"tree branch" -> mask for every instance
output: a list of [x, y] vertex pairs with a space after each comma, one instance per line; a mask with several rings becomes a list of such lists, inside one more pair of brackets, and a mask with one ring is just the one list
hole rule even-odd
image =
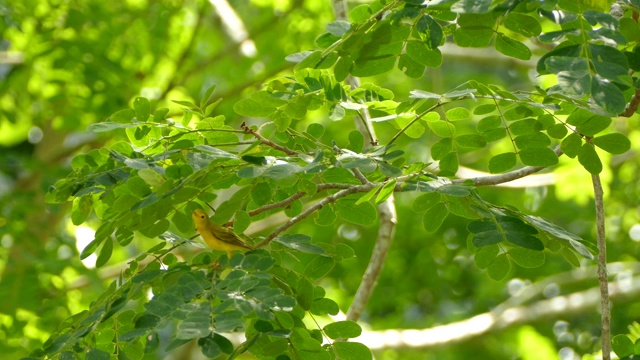
[[[380, 274], [393, 239], [397, 221], [393, 194], [378, 206], [378, 211], [380, 220], [378, 234], [373, 252], [362, 280], [347, 313], [347, 320], [357, 321], [365, 307], [376, 284]], [[355, 121], [356, 128], [364, 135], [369, 137], [368, 146], [377, 145], [377, 140], [368, 110], [365, 108], [362, 112], [358, 112], [358, 117]], [[337, 20], [348, 20], [347, 8], [348, 9], [346, 0], [333, 0], [334, 13]], [[349, 75], [345, 81], [353, 88], [357, 88], [360, 84], [359, 78]], [[362, 186], [372, 185], [358, 170], [355, 175], [363, 184]]]
[[630, 117], [635, 113], [638, 108], [640, 104], [640, 89], [636, 89], [636, 90], [630, 101], [625, 108], [625, 110], [618, 116], [625, 117]]
[[[353, 340], [363, 343], [371, 349], [410, 348], [429, 348], [446, 345], [452, 345], [473, 339], [494, 331], [502, 330], [519, 325], [533, 323], [550, 318], [562, 318], [591, 311], [598, 306], [600, 295], [600, 289], [592, 288], [587, 290], [536, 302], [526, 306], [518, 306], [506, 308], [499, 312], [494, 311], [485, 313], [460, 321], [427, 329], [395, 330], [388, 330], [368, 332]], [[631, 301], [640, 294], [640, 276], [630, 279], [621, 280], [610, 284], [612, 298], [621, 301]]]
[[597, 244], [599, 252], [598, 259], [598, 277], [600, 288], [601, 310], [601, 333], [602, 352], [603, 360], [611, 360], [610, 323], [611, 319], [607, 272], [605, 221], [603, 193], [603, 189], [599, 175], [592, 175], [592, 180], [594, 191], [596, 214], [597, 240]]
[[[547, 167], [545, 166], [526, 166], [516, 170], [501, 174], [493, 175], [483, 176], [467, 179], [458, 179], [452, 180], [452, 183], [463, 183], [467, 181], [471, 180], [475, 186], [482, 186], [495, 185], [512, 181], [517, 179], [522, 178], [537, 172]], [[563, 153], [559, 145], [554, 150], [557, 156], [561, 156]]]

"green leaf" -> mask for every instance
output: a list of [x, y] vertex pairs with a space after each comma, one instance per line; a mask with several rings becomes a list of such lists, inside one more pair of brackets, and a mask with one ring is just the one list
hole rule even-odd
[[334, 67], [334, 75], [337, 81], [341, 82], [345, 80], [351, 71], [353, 64], [353, 60], [349, 57], [345, 55], [340, 57], [336, 63]]
[[420, 195], [414, 200], [413, 207], [413, 211], [418, 212], [424, 212], [428, 210], [436, 204], [441, 202], [441, 194], [437, 192], [431, 192]]
[[562, 254], [565, 259], [573, 266], [576, 267], [580, 267], [580, 262], [578, 258], [575, 253], [568, 248], [563, 246], [562, 250]]
[[243, 233], [248, 227], [251, 223], [251, 218], [249, 214], [245, 211], [241, 210], [239, 210], [235, 212], [234, 217], [235, 222], [234, 220], [233, 226], [234, 232], [238, 233], [239, 234]]
[[523, 150], [526, 149], [541, 148], [545, 148], [551, 144], [550, 138], [545, 134], [541, 132], [537, 132], [537, 133], [522, 135], [515, 137], [514, 140], [515, 143], [518, 148]]
[[482, 232], [494, 230], [498, 230], [498, 225], [493, 221], [492, 221], [486, 219], [482, 220], [478, 220], [470, 222], [467, 226], [467, 230], [472, 233], [474, 234], [478, 234]]
[[566, 136], [568, 132], [567, 127], [563, 124], [555, 124], [546, 129], [548, 136], [555, 139], [562, 139]]
[[487, 272], [489, 276], [492, 280], [499, 281], [504, 279], [508, 274], [511, 268], [511, 266], [506, 254], [499, 254], [495, 259], [487, 268]]
[[214, 84], [208, 88], [207, 89], [203, 95], [203, 96], [200, 101], [200, 108], [204, 108], [211, 100], [213, 92], [215, 91], [216, 85], [217, 84]]
[[337, 216], [335, 212], [331, 206], [323, 206], [317, 213], [317, 215], [314, 220], [315, 223], [320, 226], [329, 226], [336, 222]]
[[281, 244], [289, 248], [304, 252], [323, 255], [325, 253], [324, 249], [316, 245], [310, 243], [311, 239], [309, 236], [301, 234], [294, 234], [292, 235], [287, 235], [276, 237], [273, 241]]
[[348, 135], [349, 143], [348, 148], [353, 151], [358, 153], [362, 152], [364, 144], [364, 137], [362, 133], [361, 132], [356, 130], [351, 130]]
[[138, 171], [138, 176], [144, 180], [147, 184], [153, 187], [158, 187], [164, 184], [165, 179], [159, 174], [155, 171], [151, 169], [146, 168]]
[[416, 27], [419, 32], [425, 34], [426, 39], [425, 41], [429, 49], [435, 49], [440, 46], [443, 38], [443, 32], [442, 28], [439, 23], [435, 21], [432, 17], [425, 13], [418, 21], [416, 24]]
[[197, 109], [197, 106], [191, 102], [190, 101], [178, 100], [170, 100], [173, 102], [183, 106], [187, 109], [193, 109], [193, 110]]
[[[525, 220], [531, 225], [535, 227], [535, 228], [551, 237], [567, 242], [570, 245], [580, 254], [586, 258], [593, 259], [593, 255], [587, 246], [588, 244], [583, 239], [578, 236], [573, 234], [541, 217], [525, 215], [523, 220]], [[597, 253], [597, 250], [593, 251]]]
[[447, 184], [440, 187], [436, 190], [443, 194], [456, 197], [464, 197], [469, 196], [474, 188], [473, 186], [456, 184]]
[[431, 150], [431, 157], [435, 160], [439, 160], [449, 153], [453, 151], [453, 138], [446, 137], [439, 140], [432, 145]]
[[407, 53], [401, 55], [398, 64], [398, 68], [405, 73], [405, 75], [411, 78], [419, 78], [423, 76], [426, 67], [418, 62]]
[[508, 29], [523, 35], [527, 37], [534, 37], [539, 36], [542, 30], [539, 21], [535, 18], [521, 13], [515, 12], [509, 12], [507, 16], [503, 19], [503, 25]]
[[493, 262], [498, 255], [500, 251], [499, 245], [490, 245], [484, 246], [479, 248], [477, 252], [474, 255], [474, 261], [476, 266], [480, 269], [487, 269]]
[[310, 336], [308, 330], [301, 328], [297, 327], [292, 330], [289, 339], [292, 346], [296, 349], [300, 351], [320, 352], [322, 348], [321, 347], [321, 343]]
[[190, 317], [179, 322], [177, 326], [176, 334], [176, 338], [181, 339], [189, 339], [200, 338], [205, 337], [211, 334], [210, 326], [211, 322], [208, 315], [196, 318], [192, 318]]
[[89, 349], [86, 354], [85, 359], [86, 360], [108, 360], [111, 358], [110, 357], [109, 353], [95, 348], [89, 348]]
[[423, 226], [427, 232], [433, 232], [437, 230], [442, 224], [449, 213], [444, 203], [438, 202], [429, 208], [426, 212], [423, 217]]
[[507, 133], [505, 128], [500, 127], [498, 128], [486, 131], [481, 134], [485, 139], [488, 143], [496, 141], [506, 137]]
[[[501, 117], [497, 115], [493, 115], [484, 118], [479, 121], [476, 128], [478, 132], [482, 133], [489, 130], [495, 129], [501, 126], [502, 122]], [[491, 107], [495, 109], [495, 108], [492, 104]]]
[[317, 256], [306, 266], [304, 271], [304, 275], [314, 280], [320, 279], [321, 278], [331, 271], [335, 264], [334, 258], [323, 256]]
[[575, 158], [580, 151], [582, 143], [581, 136], [576, 133], [570, 133], [561, 143], [561, 148], [565, 155], [571, 158]]
[[600, 136], [592, 139], [592, 143], [596, 146], [612, 154], [621, 154], [626, 152], [630, 150], [631, 144], [629, 139], [625, 136], [619, 133], [613, 133]]
[[104, 243], [99, 253], [95, 264], [96, 268], [102, 267], [110, 258], [112, 254], [113, 250], [113, 242], [109, 237]]
[[210, 332], [204, 335], [207, 337], [202, 337], [198, 339], [198, 346], [200, 346], [203, 355], [208, 358], [215, 358], [221, 355], [222, 351], [219, 346], [214, 340]]
[[[315, 51], [302, 53], [301, 58], [297, 64], [293, 69], [298, 70], [308, 68], [315, 68], [322, 59], [322, 51], [318, 50]], [[293, 58], [289, 55], [286, 59], [290, 62]]]
[[546, 68], [549, 72], [559, 74], [562, 72], [587, 73], [589, 72], [589, 65], [588, 60], [582, 57], [568, 56], [550, 56], [545, 59], [545, 64]]
[[149, 118], [150, 112], [150, 103], [148, 99], [143, 97], [136, 97], [133, 102], [133, 106], [135, 110], [137, 120], [141, 122], [145, 122]]
[[360, 24], [358, 23], [363, 23], [370, 18], [372, 14], [371, 9], [368, 4], [362, 4], [357, 6], [352, 9], [351, 10], [349, 14], [352, 21], [355, 23]]
[[276, 109], [273, 107], [263, 105], [252, 99], [243, 99], [235, 103], [233, 107], [234, 111], [240, 115], [250, 117], [256, 117], [260, 118], [263, 117], [267, 117], [274, 113]]
[[456, 29], [454, 33], [453, 38], [455, 42], [458, 46], [465, 47], [488, 47], [494, 34], [494, 30], [490, 27], [478, 26], [475, 27], [461, 27]]
[[340, 20], [335, 20], [326, 25], [326, 31], [331, 34], [336, 36], [341, 37], [351, 29], [351, 25], [348, 21]]
[[615, 336], [611, 339], [611, 345], [613, 350], [618, 357], [622, 359], [622, 358], [636, 354], [635, 353], [634, 344], [632, 340], [630, 339], [628, 335], [624, 334], [620, 334]]
[[516, 154], [510, 152], [508, 153], [499, 154], [493, 157], [489, 161], [489, 165], [488, 165], [490, 173], [500, 173], [508, 170], [512, 168], [516, 165], [517, 161]]
[[90, 132], [97, 132], [95, 133], [103, 132], [107, 132], [115, 129], [119, 129], [124, 128], [124, 129], [133, 128], [140, 126], [140, 124], [133, 124], [129, 123], [125, 124], [113, 122], [104, 122], [100, 123], [95, 123], [87, 126], [86, 130]]
[[253, 189], [250, 193], [251, 198], [257, 206], [262, 206], [267, 204], [272, 198], [273, 192], [268, 182], [264, 181], [256, 184]]
[[[483, 15], [490, 15], [488, 14], [483, 14], [490, 11], [492, 3], [492, 0], [460, 0], [451, 6], [451, 11], [455, 13], [468, 14], [473, 15], [477, 17], [483, 17]], [[493, 22], [490, 23], [493, 24]]]
[[602, 171], [603, 167], [602, 163], [597, 154], [595, 148], [590, 144], [586, 143], [582, 145], [578, 154], [578, 159], [580, 163], [589, 173], [596, 175]]
[[474, 108], [473, 113], [473, 114], [478, 115], [483, 115], [491, 113], [495, 111], [497, 107], [493, 104], [483, 104]]
[[[457, 108], [452, 108], [446, 111], [445, 116], [449, 121], [456, 121], [467, 120], [470, 116], [470, 112], [466, 108], [460, 107], [455, 107]], [[492, 108], [495, 109], [495, 107]]]
[[531, 50], [527, 46], [522, 43], [507, 36], [501, 33], [498, 33], [495, 43], [496, 50], [505, 55], [516, 58], [522, 60], [528, 60], [531, 58], [532, 54]]
[[611, 119], [612, 118], [598, 115], [590, 117], [580, 124], [577, 127], [578, 132], [582, 134], [582, 135], [591, 136], [595, 135], [600, 132], [607, 128], [611, 123]]
[[534, 166], [550, 166], [558, 164], [558, 158], [554, 151], [548, 148], [531, 148], [529, 149], [520, 150], [518, 154], [521, 160], [525, 165]]
[[298, 304], [305, 310], [310, 310], [313, 301], [314, 295], [314, 287], [312, 283], [308, 280], [304, 278], [301, 278], [296, 291], [296, 299]]
[[96, 251], [98, 247], [105, 239], [106, 238], [96, 238], [90, 242], [82, 251], [80, 255], [80, 260], [83, 260]]
[[366, 202], [356, 205], [356, 199], [347, 199], [343, 198], [336, 202], [336, 210], [339, 216], [344, 220], [355, 224], [368, 226], [374, 223], [377, 217], [377, 212], [375, 207], [370, 202]]
[[73, 225], [79, 225], [86, 221], [92, 210], [93, 206], [93, 199], [92, 195], [85, 195], [83, 196], [74, 198], [71, 213], [71, 217]]
[[465, 134], [454, 137], [455, 144], [461, 147], [472, 148], [482, 148], [486, 146], [486, 140], [481, 136], [477, 134]]
[[352, 172], [344, 168], [330, 168], [323, 173], [322, 177], [326, 182], [331, 183], [341, 183], [348, 184], [359, 185], [360, 183], [355, 177]]
[[162, 234], [167, 231], [170, 226], [170, 223], [168, 219], [160, 219], [154, 223], [150, 226], [139, 230], [142, 234], [150, 238], [154, 238]]
[[458, 156], [456, 152], [450, 152], [443, 157], [439, 162], [440, 172], [440, 176], [453, 176], [458, 170], [459, 163]]
[[192, 339], [172, 339], [172, 341], [168, 344], [164, 350], [166, 352], [168, 352], [181, 346], [192, 341]]
[[377, 58], [362, 58], [356, 61], [351, 71], [352, 76], [363, 77], [372, 76], [382, 74], [392, 70], [394, 67], [396, 61], [396, 57], [392, 55], [384, 55]]
[[594, 103], [614, 117], [624, 111], [626, 103], [623, 93], [619, 88], [608, 80], [603, 78], [598, 75], [595, 75], [592, 80], [591, 87], [591, 97]]
[[380, 190], [377, 197], [376, 198], [376, 204], [379, 204], [383, 202], [389, 198], [393, 193], [395, 189], [396, 185], [396, 180], [392, 179], [392, 180], [384, 184], [384, 185]]
[[355, 342], [336, 342], [332, 344], [337, 354], [337, 358], [347, 360], [370, 360], [374, 358], [369, 348], [361, 343]]
[[587, 71], [560, 71], [557, 76], [558, 85], [563, 91], [565, 93], [569, 95], [582, 96], [588, 94], [591, 88], [592, 82], [591, 74]]
[[527, 119], [516, 121], [510, 124], [509, 129], [512, 135], [516, 136], [521, 135], [533, 133], [536, 131], [536, 120], [531, 118], [527, 118]]
[[314, 300], [311, 307], [310, 312], [315, 315], [324, 315], [328, 314], [330, 315], [334, 315], [338, 314], [340, 310], [338, 304], [334, 301], [330, 299], [326, 298], [323, 298]]
[[482, 247], [496, 244], [500, 243], [504, 240], [504, 236], [500, 231], [496, 230], [489, 230], [491, 231], [486, 231], [478, 233], [473, 236], [473, 244], [477, 247]]
[[411, 40], [407, 42], [405, 51], [407, 56], [420, 65], [435, 68], [439, 67], [442, 63], [443, 58], [441, 52], [437, 48], [431, 49], [423, 42], [415, 40]]
[[510, 242], [521, 247], [532, 250], [540, 251], [544, 250], [544, 245], [541, 240], [536, 237], [529, 235], [517, 232], [513, 232], [507, 231], [505, 234], [506, 239]]
[[361, 328], [356, 322], [347, 320], [345, 321], [339, 321], [326, 325], [323, 329], [324, 333], [331, 339], [350, 338], [354, 338], [360, 336], [362, 332]]
[[[115, 123], [128, 124], [130, 124], [134, 116], [136, 116], [136, 112], [134, 110], [130, 109], [125, 109], [118, 111], [117, 111], [107, 119]], [[98, 132], [99, 131], [93, 130], [94, 132]], [[97, 124], [92, 124], [95, 125]]]
[[511, 260], [520, 266], [526, 268], [533, 268], [538, 267], [543, 265], [545, 261], [545, 253], [541, 251], [536, 251], [520, 247], [516, 247], [509, 250], [507, 254]]
[[120, 246], [125, 246], [129, 244], [133, 239], [134, 234], [133, 233], [133, 232], [123, 227], [119, 227], [121, 228], [118, 228], [115, 234], [117, 240]]
[[533, 111], [529, 108], [525, 106], [520, 105], [515, 107], [514, 107], [504, 112], [503, 117], [505, 120], [509, 121], [520, 120], [529, 117], [533, 115]]
[[468, 224], [467, 228], [471, 233], [476, 234], [488, 231], [497, 230], [497, 225], [494, 221], [490, 221], [490, 220], [485, 219], [483, 220], [479, 220], [473, 221]]

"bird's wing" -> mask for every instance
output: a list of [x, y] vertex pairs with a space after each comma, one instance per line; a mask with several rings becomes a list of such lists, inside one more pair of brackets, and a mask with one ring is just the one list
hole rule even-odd
[[253, 248], [247, 244], [240, 239], [233, 231], [227, 228], [223, 227], [221, 227], [222, 231], [221, 230], [219, 236], [217, 236], [220, 240], [226, 243], [242, 247], [249, 248]]

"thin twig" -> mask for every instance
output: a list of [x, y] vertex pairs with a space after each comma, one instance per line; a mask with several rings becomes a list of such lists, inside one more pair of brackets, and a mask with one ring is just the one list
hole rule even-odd
[[369, 182], [359, 169], [355, 168], [353, 170], [354, 176], [363, 184], [365, 184]]
[[396, 133], [388, 143], [387, 145], [391, 145], [393, 143], [416, 122], [429, 113], [434, 110], [441, 106], [442, 106], [446, 103], [439, 102], [419, 114]]
[[625, 110], [618, 116], [625, 117], [630, 117], [635, 113], [638, 108], [640, 104], [640, 89], [636, 89], [636, 90], [630, 101], [625, 108]]
[[252, 129], [244, 122], [241, 124], [241, 128], [247, 133], [255, 137], [259, 140], [266, 145], [275, 149], [283, 152], [288, 155], [297, 157], [298, 153], [284, 146], [276, 144], [269, 140], [265, 138], [258, 132]]
[[594, 191], [596, 214], [597, 240], [597, 244], [599, 252], [598, 259], [599, 264], [598, 269], [598, 278], [600, 287], [601, 307], [601, 330], [602, 356], [603, 360], [610, 360], [611, 346], [610, 340], [611, 336], [610, 331], [610, 323], [611, 319], [610, 308], [609, 290], [608, 288], [606, 248], [605, 223], [603, 192], [601, 181], [598, 174], [592, 176], [592, 180]]
[[[300, 191], [287, 198], [278, 202], [265, 205], [249, 212], [249, 216], [254, 216], [269, 210], [286, 206], [295, 201], [307, 195], [307, 192]], [[353, 186], [352, 185], [340, 183], [328, 183], [324, 184], [317, 184], [317, 192], [334, 189], [347, 189]]]
[[286, 222], [278, 227], [260, 243], [255, 246], [259, 248], [265, 246], [281, 233], [292, 226], [310, 215], [324, 206], [334, 202], [341, 198], [354, 193], [369, 191], [377, 185], [373, 183], [368, 183], [370, 184], [359, 185], [351, 187], [350, 188], [341, 190], [330, 196], [324, 198], [298, 215], [291, 218]]
[[249, 212], [249, 215], [253, 217], [254, 216], [266, 211], [276, 208], [284, 207], [299, 199], [303, 197], [307, 193], [300, 191], [281, 201], [265, 205]]

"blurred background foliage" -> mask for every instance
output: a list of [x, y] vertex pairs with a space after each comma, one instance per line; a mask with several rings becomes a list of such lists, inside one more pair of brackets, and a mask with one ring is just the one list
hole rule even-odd
[[[153, 108], [167, 107], [176, 112], [180, 108], [169, 100], [198, 100], [209, 86], [217, 84], [216, 94], [223, 99], [218, 112], [226, 115], [233, 127], [240, 123], [231, 106], [274, 76], [288, 74], [292, 65], [284, 60], [287, 55], [316, 47], [314, 41], [334, 17], [330, 1], [302, 0], [172, 0], [160, 1], [128, 0], [98, 1], [26, 0], [21, 2], [0, 0], [0, 303], [0, 352], [9, 358], [20, 358], [41, 345], [65, 318], [88, 307], [138, 248], [149, 248], [149, 239], [137, 238], [129, 249], [118, 248], [107, 266], [99, 270], [79, 260], [79, 234], [88, 229], [71, 226], [69, 205], [46, 205], [43, 198], [49, 186], [68, 173], [71, 156], [121, 140], [114, 132], [98, 135], [85, 132], [87, 126], [131, 105], [127, 102], [138, 95], [150, 98]], [[548, 254], [545, 266], [534, 269], [514, 268], [506, 281], [495, 282], [475, 266], [467, 245], [466, 220], [450, 216], [438, 232], [428, 235], [411, 207], [414, 194], [397, 194], [398, 223], [395, 239], [380, 280], [362, 318], [365, 329], [423, 329], [466, 319], [485, 312], [518, 295], [523, 288], [549, 281], [534, 298], [543, 299], [598, 287], [592, 263], [587, 276], [575, 271], [559, 254]], [[426, 349], [403, 346], [375, 350], [377, 359], [547, 358], [537, 356], [545, 352], [569, 360], [598, 349], [599, 316], [594, 307], [580, 312], [537, 319], [529, 324], [476, 337], [463, 342]], [[603, 159], [610, 262], [622, 262], [626, 265], [611, 269], [618, 279], [631, 279], [640, 249], [638, 158], [640, 139], [637, 117], [616, 120], [612, 126], [632, 139], [632, 152]], [[510, 90], [531, 90], [531, 83], [547, 81], [545, 77], [535, 78], [535, 60], [519, 61], [505, 57], [492, 50], [443, 47], [444, 63], [439, 69], [429, 69], [421, 79], [408, 79], [397, 70], [367, 80], [388, 88], [404, 101], [413, 88], [442, 93], [469, 79], [500, 85]], [[589, 175], [575, 162], [563, 159], [546, 186], [480, 189], [483, 198], [497, 204], [507, 204], [547, 218], [586, 239], [595, 239], [594, 213]], [[339, 264], [321, 283], [346, 312], [371, 254], [377, 226], [357, 226], [346, 223], [327, 229], [308, 221], [297, 226], [297, 232], [308, 234], [318, 241], [345, 241], [355, 249], [357, 257]], [[307, 119], [291, 125], [304, 130], [310, 121], [321, 122], [326, 128], [324, 138], [344, 142], [354, 125], [347, 121], [333, 122], [322, 112], [311, 112]], [[627, 332], [627, 326], [640, 316], [640, 304], [624, 297], [613, 302], [613, 334]], [[427, 133], [415, 141], [406, 137], [397, 140], [411, 159], [427, 161], [431, 137]], [[486, 171], [487, 158], [475, 154], [462, 159], [466, 166]], [[390, 123], [377, 123], [376, 128], [382, 144], [396, 131]]]

